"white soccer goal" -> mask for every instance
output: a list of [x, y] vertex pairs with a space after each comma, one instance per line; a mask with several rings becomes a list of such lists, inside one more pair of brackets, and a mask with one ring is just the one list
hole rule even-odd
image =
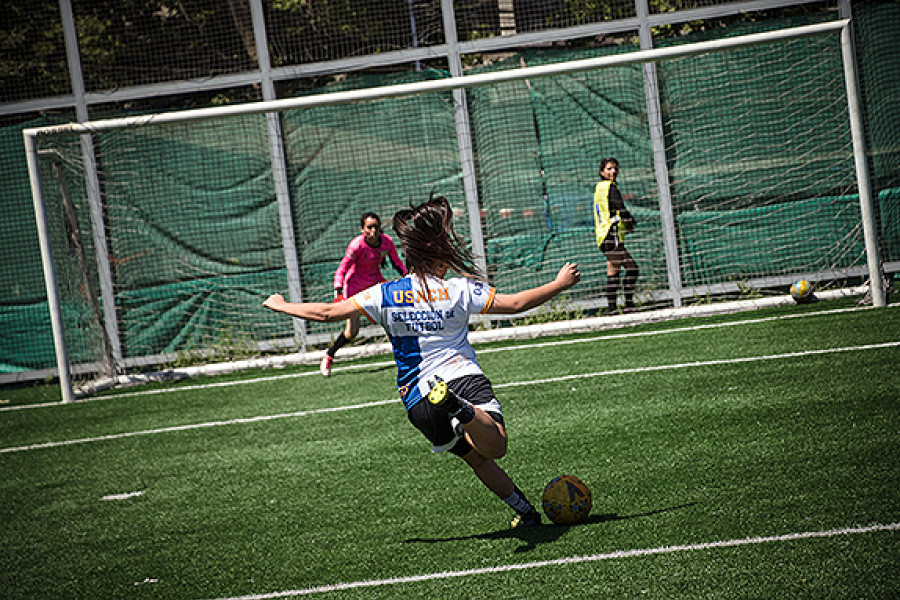
[[272, 101], [26, 129], [24, 133], [64, 402], [74, 399], [73, 383], [173, 360], [186, 353], [222, 359], [236, 348], [253, 350], [315, 345], [327, 341], [337, 327], [278, 320], [258, 306], [268, 292], [283, 291], [293, 300], [327, 300], [334, 270], [363, 210], [375, 210], [389, 227], [392, 213], [435, 192], [449, 197], [459, 216], [457, 224], [495, 285], [510, 291], [545, 280], [565, 259], [581, 263], [585, 281], [563, 298], [567, 308], [589, 311], [603, 306], [604, 267], [593, 238], [590, 199], [600, 155], [616, 155], [624, 170], [619, 182], [641, 224], [630, 242], [641, 269], [637, 298], [647, 307], [679, 306], [693, 298], [749, 288], [783, 290], [798, 275], [821, 281], [854, 277], [870, 280], [873, 304], [885, 304], [849, 22], [836, 21], [736, 37], [524, 67], [520, 63], [457, 78], [425, 71], [410, 81]]

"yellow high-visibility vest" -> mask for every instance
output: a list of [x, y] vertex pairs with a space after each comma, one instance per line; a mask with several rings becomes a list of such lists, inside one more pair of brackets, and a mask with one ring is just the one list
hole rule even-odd
[[[611, 186], [615, 185], [618, 192], [617, 184], [610, 180], [602, 180], [596, 185], [594, 194], [593, 205], [593, 211], [595, 227], [596, 241], [599, 248], [609, 232], [612, 225], [611, 220], [613, 216], [610, 211], [609, 200]], [[625, 227], [620, 225], [617, 229], [619, 241], [624, 243], [626, 234]], [[618, 209], [615, 214], [620, 216]]]

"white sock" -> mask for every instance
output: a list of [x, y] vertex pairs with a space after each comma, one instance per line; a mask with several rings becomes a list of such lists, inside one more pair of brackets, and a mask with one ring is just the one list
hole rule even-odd
[[526, 514], [534, 510], [533, 506], [530, 503], [521, 491], [516, 487], [513, 492], [508, 498], [504, 498], [503, 501], [520, 514]]

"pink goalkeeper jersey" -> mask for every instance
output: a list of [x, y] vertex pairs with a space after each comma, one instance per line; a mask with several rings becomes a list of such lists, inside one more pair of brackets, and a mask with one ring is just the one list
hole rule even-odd
[[365, 235], [361, 234], [350, 242], [334, 277], [334, 288], [343, 290], [344, 296], [349, 297], [376, 284], [386, 281], [381, 272], [381, 265], [386, 254], [405, 277], [407, 272], [398, 254], [394, 243], [388, 235], [382, 233], [380, 247], [374, 248], [365, 242]]

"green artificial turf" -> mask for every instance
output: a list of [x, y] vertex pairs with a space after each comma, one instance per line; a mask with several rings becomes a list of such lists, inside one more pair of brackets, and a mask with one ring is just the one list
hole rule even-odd
[[[508, 455], [499, 461], [535, 503], [545, 483], [560, 473], [575, 473], [592, 488], [594, 509], [585, 525], [509, 530], [510, 510], [482, 486], [459, 458], [431, 454], [429, 445], [408, 422], [394, 390], [394, 369], [383, 366], [385, 357], [352, 364], [338, 360], [328, 381], [308, 367], [186, 382], [125, 390], [81, 403], [0, 411], [0, 598], [204, 598], [249, 597], [380, 598], [893, 598], [900, 595], [900, 466], [900, 309], [832, 311], [825, 301], [814, 307], [794, 307], [708, 319], [691, 319], [593, 334], [479, 346], [481, 363], [502, 402], [510, 439]], [[347, 583], [348, 589], [310, 590]], [[197, 387], [227, 380], [232, 386]], [[871, 531], [859, 529], [874, 525], [895, 527]]]

